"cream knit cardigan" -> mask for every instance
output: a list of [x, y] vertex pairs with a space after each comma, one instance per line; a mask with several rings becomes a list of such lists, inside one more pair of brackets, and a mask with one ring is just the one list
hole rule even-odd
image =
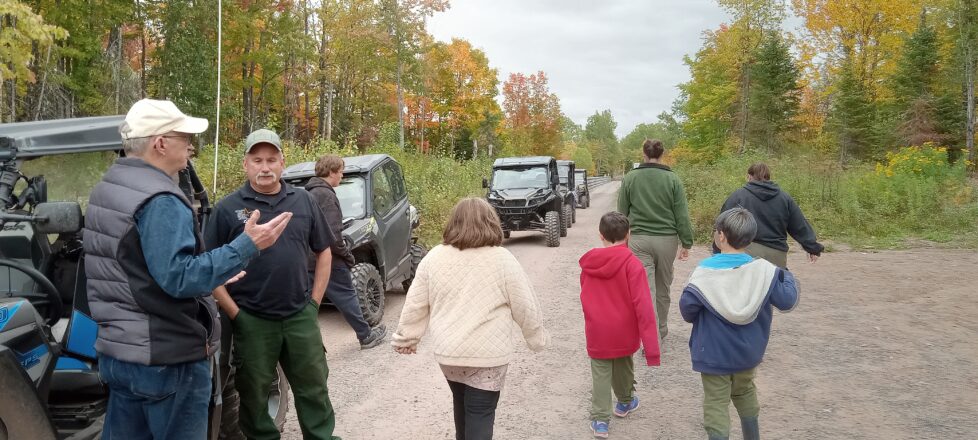
[[514, 347], [514, 327], [519, 326], [529, 349], [540, 352], [549, 342], [550, 336], [542, 325], [542, 313], [530, 282], [518, 261], [509, 251], [501, 247], [485, 247], [462, 250], [446, 245], [439, 245], [432, 249], [420, 263], [414, 280], [408, 292], [397, 329], [390, 342], [396, 347], [409, 347], [417, 345], [422, 337], [429, 329], [436, 359], [442, 365], [477, 367], [491, 367], [509, 364]]

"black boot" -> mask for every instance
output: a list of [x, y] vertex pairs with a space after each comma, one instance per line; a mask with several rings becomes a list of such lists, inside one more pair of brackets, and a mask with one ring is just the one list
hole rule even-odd
[[744, 440], [760, 440], [759, 425], [758, 417], [757, 416], [753, 417], [742, 417], [741, 420], [742, 429]]

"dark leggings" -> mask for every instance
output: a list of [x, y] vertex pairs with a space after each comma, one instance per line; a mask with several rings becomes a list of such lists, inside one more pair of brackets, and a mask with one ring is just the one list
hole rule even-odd
[[493, 435], [493, 428], [495, 412], [501, 392], [481, 390], [458, 382], [448, 381], [453, 397], [454, 416], [456, 431], [456, 440], [491, 440]]

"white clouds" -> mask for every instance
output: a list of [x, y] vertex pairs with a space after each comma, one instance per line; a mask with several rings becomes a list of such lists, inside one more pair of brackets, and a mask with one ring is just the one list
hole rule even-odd
[[624, 136], [637, 124], [655, 121], [656, 115], [669, 109], [678, 92], [677, 85], [688, 80], [689, 72], [682, 62], [683, 55], [695, 53], [702, 43], [701, 34], [727, 20], [724, 11], [711, 0], [663, 1], [505, 0], [455, 0], [448, 11], [438, 14], [428, 22], [429, 31], [439, 40], [447, 41], [454, 37], [464, 38], [485, 51], [493, 68], [498, 68], [501, 83], [513, 72], [531, 73], [541, 70], [547, 73], [552, 91], [559, 95], [564, 113], [582, 125], [594, 111], [610, 109], [618, 123], [618, 136]]

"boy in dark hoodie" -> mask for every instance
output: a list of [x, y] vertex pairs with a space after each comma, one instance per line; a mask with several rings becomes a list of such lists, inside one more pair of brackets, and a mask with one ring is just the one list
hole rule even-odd
[[721, 252], [702, 261], [692, 274], [680, 300], [680, 311], [684, 320], [694, 324], [689, 343], [693, 369], [701, 373], [704, 392], [704, 426], [710, 440], [728, 439], [730, 423], [728, 409], [731, 399], [739, 414], [745, 440], [760, 439], [758, 421], [759, 407], [754, 384], [755, 369], [761, 362], [769, 339], [773, 305], [782, 311], [789, 311], [798, 303], [799, 293], [795, 280], [791, 273], [763, 259], [754, 259], [744, 251], [754, 238], [757, 228], [753, 215], [744, 208], [735, 208], [722, 212], [716, 220], [713, 239]]
[[579, 261], [581, 268], [581, 301], [585, 318], [585, 329], [588, 354], [590, 358], [593, 384], [590, 428], [596, 438], [607, 438], [612, 406], [612, 390], [617, 398], [613, 413], [618, 417], [625, 417], [639, 407], [639, 399], [634, 393], [634, 367], [632, 357], [641, 344], [645, 346], [646, 365], [657, 367], [660, 363], [659, 339], [655, 314], [643, 265], [627, 246], [630, 235], [628, 218], [619, 212], [609, 212], [600, 219], [599, 231], [604, 247], [590, 250]]

